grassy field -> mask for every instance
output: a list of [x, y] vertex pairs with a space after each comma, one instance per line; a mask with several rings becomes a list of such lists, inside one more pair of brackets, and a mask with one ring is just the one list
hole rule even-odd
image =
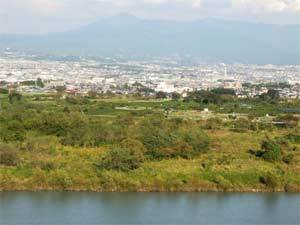
[[[0, 167], [1, 182], [0, 186], [1, 190], [74, 190], [81, 191], [85, 190], [92, 191], [275, 191], [300, 191], [300, 152], [295, 153], [295, 162], [291, 165], [282, 162], [274, 163], [265, 161], [249, 154], [249, 149], [258, 148], [265, 135], [278, 136], [279, 132], [267, 133], [237, 133], [224, 130], [208, 133], [212, 139], [211, 150], [194, 159], [189, 160], [183, 159], [171, 159], [159, 161], [146, 161], [139, 169], [127, 172], [100, 170], [96, 165], [108, 149], [102, 148], [84, 148], [62, 147], [51, 155], [26, 153], [22, 153], [22, 163], [16, 167]], [[274, 187], [270, 187], [260, 182], [260, 178], [271, 172], [277, 178], [278, 184]]]
[[[280, 160], [271, 162], [251, 154], [249, 150], [260, 150], [262, 141], [267, 138], [272, 139], [290, 134], [299, 135], [297, 128], [247, 129], [237, 132], [230, 126], [236, 122], [229, 118], [231, 106], [228, 102], [221, 106], [206, 106], [197, 104], [166, 100], [126, 98], [121, 97], [88, 99], [77, 98], [71, 99], [63, 99], [56, 96], [23, 96], [22, 102], [8, 103], [6, 95], [0, 95], [1, 106], [0, 117], [0, 133], [3, 137], [0, 142], [21, 146], [17, 152], [18, 162], [14, 165], [0, 164], [0, 190], [29, 190], [33, 191], [44, 190], [106, 191], [236, 191], [247, 192], [270, 191], [300, 191], [300, 142], [285, 142], [281, 143], [282, 158], [292, 155], [294, 159], [289, 161]], [[169, 157], [156, 160], [147, 157], [138, 168], [126, 171], [101, 168], [99, 164], [111, 149], [123, 139], [124, 134], [139, 139], [139, 130], [143, 120], [160, 114], [164, 115], [166, 108], [172, 108], [164, 120], [180, 119], [184, 121], [180, 129], [186, 131], [199, 127], [204, 130], [210, 140], [209, 149], [190, 158], [178, 157]], [[65, 143], [62, 135], [56, 135], [57, 128], [48, 122], [46, 127], [38, 128], [34, 120], [43, 120], [40, 115], [47, 115], [52, 113], [66, 116], [66, 124], [71, 126], [68, 122], [70, 111], [79, 113], [83, 122], [94, 129], [97, 124], [103, 126], [98, 132], [104, 132], [106, 139], [97, 146], [89, 144], [77, 144], [76, 139], [85, 135], [85, 130], [79, 131], [80, 135], [69, 129], [65, 135], [69, 137], [72, 133], [75, 144]], [[31, 138], [43, 137], [49, 135], [58, 140], [54, 148], [42, 145], [33, 150], [24, 150], [24, 144]], [[256, 110], [253, 103], [250, 111], [246, 111], [242, 102], [239, 107], [235, 106], [238, 119], [246, 120], [253, 111], [263, 108], [261, 102]], [[7, 141], [6, 132], [23, 132], [25, 137], [21, 140]], [[207, 128], [205, 124], [209, 118], [213, 121], [219, 119], [224, 122], [217, 128]], [[266, 113], [270, 113], [276, 107], [282, 107], [268, 104], [260, 114], [261, 118]], [[200, 112], [205, 106], [216, 112], [206, 114]], [[80, 128], [84, 125], [80, 123], [71, 129]], [[265, 109], [269, 107], [273, 108], [269, 111]], [[48, 129], [46, 135], [44, 129]]]

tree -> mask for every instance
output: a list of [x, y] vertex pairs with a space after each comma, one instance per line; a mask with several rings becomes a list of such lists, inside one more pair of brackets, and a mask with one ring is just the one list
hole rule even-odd
[[177, 101], [181, 98], [181, 95], [179, 93], [175, 92], [174, 92], [171, 94], [172, 100]]
[[38, 78], [36, 82], [36, 85], [41, 88], [45, 88], [43, 87], [45, 86], [41, 78]]
[[9, 103], [11, 104], [15, 101], [20, 101], [22, 99], [22, 95], [19, 93], [15, 91], [13, 91], [8, 95]]
[[212, 89], [214, 90], [210, 91], [218, 95], [230, 95], [235, 96], [235, 91], [234, 89], [220, 88], [215, 88], [217, 89]]
[[221, 97], [216, 94], [212, 92], [203, 90], [199, 90], [201, 91], [190, 92], [188, 96], [184, 99], [187, 101], [194, 101], [198, 103], [207, 104], [214, 103], [212, 104], [217, 104], [221, 102]]
[[156, 98], [159, 99], [165, 99], [167, 96], [168, 95], [164, 92], [160, 91], [156, 93]]
[[56, 92], [60, 94], [61, 93], [65, 91], [66, 90], [66, 86], [59, 86], [55, 87]]
[[280, 91], [271, 89], [269, 91], [268, 89], [267, 95], [271, 98], [269, 99], [276, 100], [280, 98], [279, 92]]
[[260, 99], [265, 100], [263, 101], [270, 100], [278, 100], [280, 98], [279, 91], [271, 89], [266, 93], [264, 93], [260, 95]]

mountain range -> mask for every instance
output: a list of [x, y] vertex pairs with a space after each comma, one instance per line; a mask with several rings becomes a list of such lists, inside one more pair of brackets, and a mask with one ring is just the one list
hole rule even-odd
[[130, 15], [116, 15], [74, 30], [64, 32], [39, 35], [26, 35], [0, 34], [0, 49], [12, 48], [13, 49], [31, 52], [64, 55], [89, 56], [112, 56], [119, 55], [131, 57], [159, 57], [182, 56], [195, 57], [206, 61], [231, 63], [236, 62], [254, 64], [300, 64], [300, 25], [276, 25], [235, 21], [228, 21], [211, 19], [192, 21], [172, 21], [150, 20], [141, 19]]

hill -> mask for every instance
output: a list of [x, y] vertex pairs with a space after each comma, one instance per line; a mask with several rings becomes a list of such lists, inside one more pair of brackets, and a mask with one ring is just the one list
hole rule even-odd
[[113, 17], [107, 18], [92, 24], [68, 32], [43, 35], [0, 35], [0, 48], [7, 48], [8, 47], [19, 50], [23, 50], [61, 55], [76, 55], [87, 56], [120, 55], [133, 57], [170, 56], [183, 56], [196, 57], [208, 61], [221, 61], [230, 63], [235, 62], [261, 64], [300, 64], [300, 26], [296, 25], [283, 26], [233, 21], [212, 20], [190, 21], [168, 21], [146, 20], [127, 15], [119, 15]]

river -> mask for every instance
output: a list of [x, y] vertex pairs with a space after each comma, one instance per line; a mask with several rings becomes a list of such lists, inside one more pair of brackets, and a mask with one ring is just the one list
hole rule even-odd
[[0, 192], [0, 225], [60, 225], [67, 224], [78, 225], [101, 224], [211, 224], [237, 224], [242, 225], [249, 224], [300, 224], [300, 194], [274, 193], [251, 193], [247, 194], [233, 193], [90, 193], [84, 192], [80, 193], [68, 192]]

